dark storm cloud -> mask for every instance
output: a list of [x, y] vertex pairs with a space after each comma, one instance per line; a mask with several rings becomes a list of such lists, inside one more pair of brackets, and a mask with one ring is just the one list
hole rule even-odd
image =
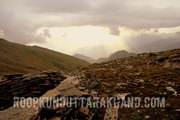
[[69, 13], [80, 12], [87, 9], [88, 7], [89, 9], [89, 6], [87, 2], [87, 0], [51, 0], [53, 1], [47, 0], [29, 0], [24, 4], [26, 5], [30, 7], [31, 7], [31, 9], [37, 12], [46, 13]]
[[[157, 8], [153, 6], [149, 5], [138, 6], [127, 2], [129, 0], [113, 0], [113, 3], [112, 1], [108, 1], [94, 9], [92, 13], [93, 18], [97, 18], [94, 20], [94, 24], [97, 24], [106, 25], [113, 29], [110, 30], [116, 31], [117, 26], [122, 26], [129, 27], [134, 29], [138, 29], [147, 28], [145, 29], [151, 28], [166, 27], [170, 27], [179, 26], [180, 24], [180, 15], [178, 11], [180, 11], [180, 8], [171, 7], [161, 8]], [[140, 3], [141, 0], [139, 0]]]
[[22, 8], [23, 10], [23, 7], [19, 5], [15, 5], [20, 3], [21, 0], [18, 2], [17, 0], [16, 2], [14, 1], [4, 0], [0, 0], [0, 29], [3, 30], [4, 35], [3, 37], [8, 40], [13, 42], [17, 42], [26, 44], [28, 43], [35, 42], [39, 43], [45, 42], [44, 36], [40, 36], [32, 34], [35, 32], [35, 31], [37, 27], [30, 19], [27, 18], [31, 16], [32, 15], [24, 14], [23, 12], [24, 10], [21, 11]]
[[117, 35], [120, 31], [118, 29], [119, 26], [124, 27], [135, 29], [144, 29], [164, 27], [174, 27], [180, 25], [180, 13], [179, 15], [180, 7], [178, 4], [178, 2], [180, 6], [180, 0], [171, 0], [171, 5], [168, 0], [158, 0], [160, 1], [153, 0], [150, 3], [149, 0], [87, 0], [0, 0], [0, 29], [2, 29], [5, 35], [4, 35], [8, 40], [13, 41], [24, 43], [39, 42], [45, 42], [45, 38], [50, 36], [49, 31], [44, 31], [44, 34], [40, 35], [35, 35], [34, 32], [40, 27], [51, 27], [55, 26], [57, 27], [77, 25], [93, 25], [109, 27], [112, 33]]

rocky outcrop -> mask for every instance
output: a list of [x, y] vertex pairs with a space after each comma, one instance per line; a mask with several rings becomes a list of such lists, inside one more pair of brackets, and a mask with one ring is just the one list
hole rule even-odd
[[[59, 104], [59, 107], [51, 109], [51, 110], [49, 108], [41, 108], [41, 105], [46, 104], [44, 103], [52, 102], [51, 99], [48, 99], [42, 102], [43, 103], [38, 103], [33, 106], [29, 108], [27, 106], [22, 108], [10, 107], [10, 108], [0, 112], [0, 119], [4, 119], [13, 120], [15, 119], [20, 120], [40, 119], [45, 119], [46, 117], [42, 112], [46, 111], [46, 113], [47, 114], [52, 113], [50, 111], [56, 111], [57, 112], [61, 111], [62, 113], [63, 109], [64, 109], [72, 111], [75, 109], [71, 108], [67, 108], [67, 107], [61, 109]], [[43, 95], [39, 98], [39, 102], [41, 99], [42, 98], [48, 98], [65, 97], [75, 97], [88, 96], [88, 93], [81, 91], [77, 88], [74, 86], [78, 84], [78, 80], [74, 77], [68, 76], [67, 79], [66, 79], [60, 83], [57, 87], [53, 89], [48, 91]], [[80, 111], [82, 113], [85, 115], [89, 115], [87, 114], [89, 113], [88, 108], [81, 108]], [[59, 119], [65, 115], [63, 111], [63, 113], [61, 117], [59, 115]], [[40, 76], [42, 77], [45, 76], [44, 74]], [[48, 113], [47, 111], [49, 110], [50, 110]], [[27, 99], [29, 99], [28, 97]]]
[[167, 61], [164, 66], [166, 68], [175, 68], [180, 69], [180, 54], [179, 56], [175, 56], [172, 58], [168, 60]]
[[0, 85], [1, 90], [0, 93], [0, 109], [2, 110], [12, 106], [13, 102], [13, 98], [14, 96], [19, 97], [26, 97], [24, 98], [31, 97], [39, 97], [49, 90], [55, 88], [61, 81], [65, 79], [65, 77], [59, 72], [48, 71], [48, 72], [37, 73], [29, 74], [23, 74], [7, 75], [1, 76]]

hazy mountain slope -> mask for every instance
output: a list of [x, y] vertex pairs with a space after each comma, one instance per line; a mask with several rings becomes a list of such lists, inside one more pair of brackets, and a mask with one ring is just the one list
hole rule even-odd
[[180, 48], [180, 42], [176, 42], [178, 43], [171, 44], [166, 46], [165, 49], [168, 50], [176, 48]]
[[118, 51], [109, 56], [108, 60], [112, 60], [116, 59], [123, 58], [136, 55], [137, 54], [126, 52], [128, 51], [122, 50], [120, 51]]
[[81, 54], [74, 54], [73, 56], [80, 59], [84, 60], [90, 63], [94, 63], [96, 61], [92, 58]]
[[88, 65], [89, 63], [87, 62], [65, 54], [57, 52], [47, 49], [39, 47], [33, 46], [33, 47], [9, 42], [3, 39], [0, 39], [0, 65], [1, 69], [0, 70], [0, 74], [7, 73], [18, 73], [35, 72], [45, 70], [60, 70], [78, 67], [84, 65]]
[[108, 60], [108, 58], [100, 58], [96, 60], [96, 63], [100, 63], [104, 62]]
[[157, 41], [146, 43], [142, 45], [138, 46], [137, 46], [130, 50], [138, 53], [153, 52], [159, 52], [164, 50], [168, 50], [178, 48], [180, 47], [180, 40], [176, 40], [172, 39], [171, 41], [168, 37], [168, 39], [157, 40]]
[[97, 61], [95, 62], [99, 63], [108, 61], [117, 59], [122, 58], [129, 57], [130, 56], [134, 56], [137, 54], [131, 53], [130, 53], [124, 50], [119, 50], [121, 51], [118, 51], [114, 53], [107, 58], [101, 58], [97, 59]]
[[112, 52], [111, 49], [106, 46], [102, 45], [97, 45], [99, 46], [89, 46], [81, 48], [75, 51], [74, 54], [78, 53], [84, 55], [85, 55], [94, 59], [97, 59], [103, 57], [107, 57], [109, 54], [109, 52]]

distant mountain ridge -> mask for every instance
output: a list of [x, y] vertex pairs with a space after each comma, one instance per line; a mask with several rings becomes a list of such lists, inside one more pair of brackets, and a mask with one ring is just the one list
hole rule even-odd
[[[138, 45], [138, 44], [132, 47], [133, 46], [129, 47], [132, 48], [129, 50], [137, 53], [143, 53], [154, 52], [158, 52], [168, 50], [180, 48], [180, 32], [178, 35], [179, 37], [176, 38], [168, 38], [164, 39], [156, 40], [152, 42], [151, 41], [147, 42], [143, 43], [145, 44]], [[142, 41], [137, 41], [140, 42]]]
[[50, 70], [56, 70], [56, 71], [60, 70], [64, 70], [82, 66], [85, 65], [89, 65], [89, 63], [83, 60], [61, 53], [51, 50], [44, 48], [43, 48], [36, 46], [28, 46], [16, 43], [9, 42], [5, 40], [0, 38], [0, 65], [1, 69], [0, 70], [0, 74], [19, 73], [23, 73], [36, 72]]
[[100, 58], [95, 61], [98, 63], [104, 62], [117, 59], [128, 57], [131, 56], [135, 56], [136, 54], [135, 53], [131, 53], [124, 50], [119, 50], [121, 51], [118, 51], [114, 53], [107, 58]]
[[73, 56], [78, 58], [89, 62], [90, 63], [100, 63], [112, 60], [123, 58], [131, 56], [135, 56], [137, 54], [133, 53], [130, 53], [124, 50], [119, 50], [121, 51], [118, 51], [112, 54], [107, 58], [100, 58], [96, 60], [95, 60], [92, 58], [84, 55], [78, 54], [73, 55]]
[[109, 58], [107, 59], [112, 60], [121, 58], [137, 55], [135, 53], [131, 53], [124, 50], [120, 50], [122, 51], [118, 51], [109, 56]]
[[78, 54], [74, 54], [73, 56], [80, 59], [84, 60], [90, 63], [95, 63], [95, 60], [92, 58], [84, 55]]

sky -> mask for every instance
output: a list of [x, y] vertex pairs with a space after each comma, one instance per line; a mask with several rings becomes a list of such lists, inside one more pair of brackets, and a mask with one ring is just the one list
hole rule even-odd
[[[180, 0], [0, 0], [0, 37], [4, 38], [10, 41], [30, 45], [36, 45], [72, 55], [76, 53], [76, 52], [89, 55], [94, 58], [105, 57], [118, 50], [132, 50], [132, 48], [145, 44], [164, 39], [168, 39], [172, 44], [179, 41], [180, 33]], [[96, 48], [104, 48], [98, 53]]]

